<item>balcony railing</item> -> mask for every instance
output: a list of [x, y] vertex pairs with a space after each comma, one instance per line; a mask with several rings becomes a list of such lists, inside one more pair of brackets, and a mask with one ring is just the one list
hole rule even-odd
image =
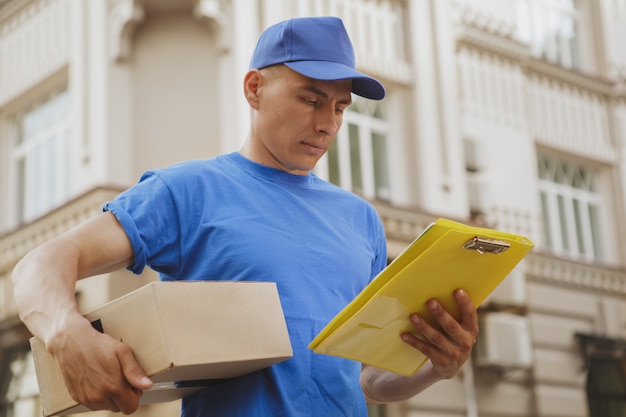
[[[101, 212], [102, 205], [120, 192], [120, 188], [100, 187], [88, 192], [58, 209], [23, 227], [0, 237], [0, 321], [16, 315], [10, 278], [10, 273], [18, 261], [28, 252], [37, 246], [69, 229], [75, 225]], [[561, 259], [535, 250], [527, 257], [526, 266], [527, 276], [532, 280], [552, 283], [559, 286], [580, 288], [626, 295], [626, 271], [604, 266], [583, 263]], [[404, 208], [394, 207], [386, 203], [374, 202], [386, 230], [390, 258], [395, 257], [434, 220], [435, 216]], [[478, 226], [490, 226], [482, 224]]]

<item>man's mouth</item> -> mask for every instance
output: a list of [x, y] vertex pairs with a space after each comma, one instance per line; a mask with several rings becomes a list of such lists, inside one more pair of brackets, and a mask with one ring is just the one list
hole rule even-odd
[[326, 144], [321, 143], [309, 142], [303, 142], [303, 144], [314, 152], [326, 152], [327, 148]]

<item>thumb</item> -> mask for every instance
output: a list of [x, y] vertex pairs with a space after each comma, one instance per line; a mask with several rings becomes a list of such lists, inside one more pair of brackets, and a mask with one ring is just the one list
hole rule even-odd
[[121, 351], [118, 356], [119, 362], [122, 368], [122, 373], [130, 385], [139, 390], [143, 391], [149, 389], [153, 386], [152, 380], [148, 377], [143, 369], [136, 359], [132, 351], [128, 348]]

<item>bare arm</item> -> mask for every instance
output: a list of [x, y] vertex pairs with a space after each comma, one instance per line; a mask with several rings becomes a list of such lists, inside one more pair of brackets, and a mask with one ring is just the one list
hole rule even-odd
[[136, 409], [141, 391], [150, 387], [151, 383], [126, 345], [94, 330], [86, 319], [79, 312], [75, 297], [75, 285], [79, 279], [116, 270], [132, 263], [133, 250], [123, 229], [111, 213], [104, 213], [45, 243], [28, 254], [19, 262], [12, 274], [16, 304], [21, 319], [33, 334], [43, 340], [47, 348], [60, 364], [69, 392], [75, 400], [93, 409], [108, 409], [129, 414]]
[[404, 342], [419, 350], [430, 359], [415, 375], [408, 377], [395, 374], [372, 366], [364, 365], [361, 374], [361, 385], [368, 402], [381, 403], [404, 400], [414, 396], [438, 381], [451, 378], [457, 374], [469, 357], [478, 334], [478, 326], [476, 310], [469, 296], [464, 291], [456, 290], [455, 297], [461, 309], [461, 318], [457, 322], [436, 300], [431, 300], [428, 304], [428, 308], [440, 325], [443, 330], [439, 331], [415, 314], [410, 317], [416, 332], [422, 335], [423, 339], [418, 338], [411, 334], [402, 334]]

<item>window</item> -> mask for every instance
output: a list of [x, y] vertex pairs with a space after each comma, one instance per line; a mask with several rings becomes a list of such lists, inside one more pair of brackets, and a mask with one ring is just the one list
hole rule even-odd
[[593, 335], [577, 333], [576, 337], [581, 348], [587, 370], [586, 390], [590, 417], [621, 417], [626, 416], [626, 344], [624, 340], [614, 339]]
[[382, 103], [353, 97], [354, 102], [344, 116], [344, 125], [340, 131], [337, 139], [329, 150], [326, 162], [327, 175], [330, 182], [368, 198], [376, 198], [384, 200], [390, 200], [390, 186], [387, 141], [388, 124], [385, 118]]
[[368, 404], [368, 417], [385, 417], [386, 415], [384, 405], [378, 404]]
[[581, 68], [581, 21], [579, 0], [518, 0], [518, 36], [520, 40], [530, 45], [534, 54], [550, 61], [558, 63], [566, 67]]
[[625, 376], [626, 364], [625, 360], [612, 357], [592, 357], [589, 361], [589, 365], [587, 380], [587, 389], [590, 417], [621, 417], [626, 416], [626, 380]]
[[0, 375], [0, 391], [1, 395], [0, 406], [0, 417], [36, 417], [41, 415], [41, 408], [39, 402], [37, 381], [32, 356], [27, 346], [22, 348], [16, 349], [9, 351], [7, 366]]
[[69, 103], [67, 90], [53, 95], [49, 99], [26, 112], [15, 117], [10, 130], [10, 179], [14, 204], [11, 208], [13, 223], [17, 225], [30, 221], [62, 203], [67, 199], [70, 190], [71, 166], [69, 157], [70, 153], [69, 128]]
[[543, 217], [545, 246], [560, 255], [565, 255], [589, 261], [603, 259], [604, 255], [601, 244], [602, 238], [600, 222], [600, 217], [602, 213], [601, 196], [598, 192], [598, 175], [595, 168], [546, 156], [539, 156], [538, 161], [538, 169], [541, 209]]

